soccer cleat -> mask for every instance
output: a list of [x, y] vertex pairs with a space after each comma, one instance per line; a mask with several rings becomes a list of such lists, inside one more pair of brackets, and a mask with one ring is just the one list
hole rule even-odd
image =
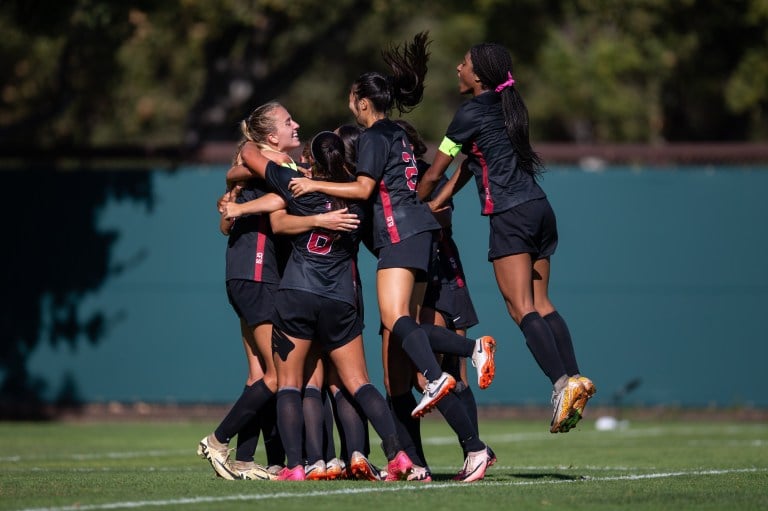
[[230, 460], [226, 467], [233, 476], [234, 479], [247, 480], [253, 480], [266, 481], [274, 478], [267, 470], [266, 468], [253, 462]]
[[424, 467], [416, 465], [413, 465], [411, 469], [406, 478], [407, 482], [408, 481], [432, 482], [431, 473], [428, 467]]
[[284, 467], [277, 476], [276, 480], [281, 481], [302, 481], [306, 479], [305, 469], [302, 465], [298, 465], [291, 469]]
[[325, 480], [327, 476], [327, 471], [326, 464], [324, 460], [321, 459], [310, 465], [305, 465], [305, 473], [306, 479], [311, 480]]
[[388, 462], [387, 470], [387, 474], [385, 481], [389, 482], [401, 480], [405, 480], [413, 465], [412, 461], [404, 451], [399, 451], [393, 459]]
[[573, 408], [578, 411], [580, 417], [583, 417], [584, 413], [584, 409], [588, 401], [596, 392], [596, 388], [593, 382], [588, 378], [580, 375], [569, 378], [575, 380], [582, 385], [585, 395], [574, 403]]
[[475, 341], [475, 347], [471, 358], [473, 366], [477, 368], [478, 376], [478, 385], [480, 389], [487, 389], [491, 384], [495, 374], [495, 364], [494, 357], [496, 346], [496, 342], [492, 336], [482, 336]]
[[213, 433], [201, 439], [198, 445], [197, 452], [198, 455], [208, 460], [218, 476], [228, 480], [233, 480], [237, 478], [231, 472], [228, 466], [229, 460], [229, 450], [228, 445], [220, 442], [216, 439]]
[[349, 470], [353, 478], [361, 480], [376, 481], [380, 481], [381, 477], [378, 469], [372, 464], [369, 461], [360, 451], [354, 451], [350, 459]]
[[492, 450], [490, 446], [486, 445], [486, 447], [488, 454], [488, 461], [487, 468], [489, 468], [494, 465], [497, 461], [497, 458], [494, 451]]
[[444, 371], [438, 379], [428, 382], [425, 387], [421, 401], [411, 413], [412, 417], [419, 418], [432, 411], [438, 402], [450, 392], [456, 386], [456, 381], [454, 377]]
[[340, 479], [345, 469], [344, 462], [338, 458], [334, 458], [326, 463], [326, 480], [333, 480]]
[[472, 482], [483, 479], [488, 466], [489, 456], [487, 448], [481, 449], [483, 450], [470, 452], [466, 456], [464, 465], [461, 471], [454, 479], [461, 482]]
[[283, 465], [279, 465], [273, 464], [275, 465], [268, 465], [266, 468], [267, 472], [271, 475], [270, 479], [272, 480], [276, 480], [278, 475], [285, 467]]
[[593, 397], [596, 392], [596, 388], [593, 382], [588, 378], [584, 376], [580, 375], [576, 377], [582, 385], [587, 393], [588, 397], [589, 398]]
[[559, 392], [553, 391], [552, 399], [553, 409], [553, 414], [550, 431], [552, 433], [565, 433], [571, 430], [581, 420], [581, 413], [578, 407], [583, 408], [588, 398], [587, 393], [582, 384], [575, 378], [568, 378], [567, 382], [563, 389]]

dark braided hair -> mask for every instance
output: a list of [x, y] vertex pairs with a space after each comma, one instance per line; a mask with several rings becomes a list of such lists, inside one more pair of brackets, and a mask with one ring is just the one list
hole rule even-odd
[[428, 40], [428, 31], [417, 33], [412, 42], [403, 44], [390, 46], [387, 50], [382, 51], [382, 56], [385, 62], [392, 71], [392, 75], [386, 76], [377, 72], [369, 72], [362, 75], [353, 83], [352, 90], [358, 99], [369, 99], [376, 111], [389, 115], [393, 107], [398, 109], [401, 114], [409, 112], [419, 104], [423, 96], [424, 84], [429, 56], [427, 49], [431, 41]]
[[[529, 133], [529, 116], [528, 111], [518, 90], [513, 84], [504, 88], [499, 92], [501, 99], [507, 134], [518, 156], [521, 169], [530, 175], [536, 177], [541, 173], [543, 164], [539, 156], [531, 147]], [[470, 54], [474, 71], [484, 87], [493, 90], [499, 85], [507, 81], [513, 70], [512, 58], [506, 48], [496, 43], [482, 43], [471, 47]]]

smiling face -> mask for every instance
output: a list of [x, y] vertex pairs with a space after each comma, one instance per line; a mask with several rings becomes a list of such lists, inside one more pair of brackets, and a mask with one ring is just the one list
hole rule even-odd
[[482, 91], [482, 86], [477, 76], [474, 72], [470, 52], [467, 52], [462, 60], [458, 65], [456, 69], [457, 70], [459, 90], [461, 94], [471, 93], [475, 95]]
[[301, 145], [298, 134], [298, 128], [301, 126], [293, 120], [289, 113], [284, 107], [281, 106], [276, 108], [270, 113], [274, 121], [274, 132], [269, 134], [269, 141], [278, 151], [286, 151], [300, 147]]

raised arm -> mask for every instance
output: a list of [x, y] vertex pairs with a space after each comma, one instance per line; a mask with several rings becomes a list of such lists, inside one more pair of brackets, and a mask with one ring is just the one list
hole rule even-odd
[[285, 210], [279, 210], [270, 214], [270, 220], [273, 230], [276, 234], [291, 235], [295, 235], [315, 229], [322, 229], [334, 231], [344, 231], [348, 232], [353, 230], [359, 225], [360, 221], [355, 213], [348, 213], [348, 208], [341, 209], [311, 216], [300, 216], [288, 214]]
[[355, 181], [343, 183], [337, 182], [321, 181], [304, 178], [295, 178], [290, 181], [289, 188], [293, 195], [297, 197], [313, 192], [321, 192], [331, 196], [353, 200], [364, 200], [369, 198], [372, 194], [376, 184], [376, 180], [364, 175], [358, 175]]
[[257, 144], [253, 142], [246, 142], [241, 149], [240, 156], [247, 171], [251, 172], [250, 178], [255, 174], [257, 176], [263, 179], [265, 178], [267, 164], [272, 161], [266, 157], [259, 148]]
[[234, 165], [227, 171], [226, 178], [226, 182], [228, 187], [232, 187], [236, 183], [246, 181], [253, 178], [258, 176], [242, 163], [238, 165]]
[[453, 161], [453, 157], [443, 152], [438, 150], [432, 163], [420, 180], [417, 186], [417, 192], [419, 197], [422, 201], [429, 197], [450, 165]]

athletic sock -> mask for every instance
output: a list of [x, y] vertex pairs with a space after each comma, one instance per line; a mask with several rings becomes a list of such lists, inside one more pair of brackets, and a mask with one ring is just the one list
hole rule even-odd
[[304, 416], [304, 448], [306, 456], [306, 460], [310, 465], [323, 458], [324, 409], [321, 390], [313, 386], [307, 386], [304, 390], [302, 405]]
[[420, 371], [429, 382], [439, 378], [442, 372], [430, 345], [429, 339], [425, 331], [419, 327], [418, 323], [412, 318], [408, 316], [402, 316], [394, 324], [391, 334], [397, 338], [401, 343], [404, 350], [416, 367]]
[[382, 440], [382, 446], [387, 459], [390, 460], [394, 458], [398, 451], [402, 450], [392, 415], [383, 396], [372, 384], [368, 383], [361, 386], [354, 394], [354, 398], [370, 421], [376, 432]]
[[254, 462], [254, 454], [257, 447], [261, 428], [260, 414], [257, 414], [254, 418], [243, 426], [237, 436], [237, 444], [235, 456], [235, 460], [246, 462]]
[[437, 403], [437, 408], [457, 435], [460, 443], [465, 452], [477, 451], [482, 449], [486, 446], [478, 437], [477, 429], [473, 426], [462, 404], [454, 393], [450, 393]]
[[302, 398], [300, 390], [295, 388], [284, 388], [277, 391], [277, 423], [286, 453], [286, 466], [292, 468], [303, 464], [302, 455], [303, 435], [302, 435], [304, 423], [302, 405]]
[[476, 400], [475, 399], [472, 389], [461, 381], [457, 379], [457, 384], [454, 390], [454, 392], [461, 403], [469, 419], [475, 430], [479, 435], [479, 425]]
[[285, 453], [279, 433], [277, 425], [276, 404], [276, 398], [274, 395], [261, 409], [259, 414], [267, 462], [268, 465], [283, 465], [285, 460]]
[[522, 320], [519, 326], [526, 340], [527, 345], [534, 358], [544, 373], [550, 380], [553, 385], [566, 372], [557, 349], [554, 337], [549, 327], [538, 312], [529, 312]]
[[542, 317], [547, 323], [553, 335], [563, 364], [568, 375], [572, 376], [580, 373], [576, 358], [571, 336], [567, 325], [565, 321], [557, 311], [553, 312]]
[[427, 334], [432, 351], [438, 353], [458, 355], [464, 357], [471, 357], [475, 346], [475, 341], [460, 335], [446, 328], [429, 324], [419, 325]]
[[404, 450], [415, 464], [421, 466], [426, 466], [426, 460], [424, 456], [421, 436], [420, 431], [420, 421], [412, 417], [411, 412], [418, 404], [412, 392], [409, 391], [400, 395], [387, 397], [393, 416], [401, 444]]
[[334, 416], [333, 407], [331, 403], [332, 399], [328, 396], [328, 392], [325, 388], [322, 395], [323, 407], [323, 417], [324, 421], [323, 434], [323, 444], [324, 460], [329, 461], [336, 457], [336, 452], [334, 436]]
[[232, 407], [227, 415], [218, 426], [214, 433], [217, 439], [223, 443], [227, 443], [258, 413], [261, 408], [275, 394], [267, 387], [262, 378], [251, 385], [245, 387], [241, 395]]
[[365, 431], [367, 428], [367, 419], [355, 405], [352, 396], [344, 389], [340, 389], [335, 392], [333, 396], [336, 406], [336, 412], [337, 426], [341, 443], [341, 457], [348, 461], [352, 453], [357, 451], [365, 454]]

